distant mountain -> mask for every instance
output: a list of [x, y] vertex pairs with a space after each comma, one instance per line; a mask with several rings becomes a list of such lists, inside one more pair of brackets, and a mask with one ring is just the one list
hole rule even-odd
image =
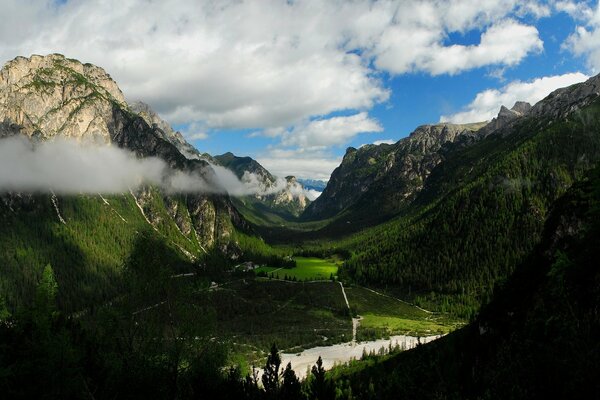
[[301, 214], [310, 202], [306, 195], [304, 188], [293, 176], [279, 178], [274, 176], [255, 160], [250, 157], [239, 157], [230, 152], [214, 157], [215, 162], [229, 169], [243, 182], [254, 188], [255, 192], [234, 201], [239, 208], [252, 213], [255, 217], [262, 218], [274, 213], [283, 217], [296, 217]]
[[298, 179], [298, 183], [299, 182], [308, 190], [314, 190], [318, 192], [322, 192], [326, 187], [327, 185], [327, 181], [310, 179]]

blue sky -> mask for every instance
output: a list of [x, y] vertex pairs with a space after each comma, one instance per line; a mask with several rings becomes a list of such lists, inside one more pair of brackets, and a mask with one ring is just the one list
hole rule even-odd
[[152, 3], [144, 0], [51, 0], [32, 2], [6, 0], [5, 11], [13, 17], [0, 28], [0, 58], [5, 62], [19, 55], [59, 53], [104, 67], [119, 84], [128, 100], [144, 100], [200, 150], [213, 154], [228, 152], [252, 156], [277, 175], [325, 179], [339, 163], [347, 147], [401, 139], [421, 124], [443, 122], [470, 122], [492, 118], [502, 104], [510, 107], [517, 100], [536, 102], [556, 88], [584, 80], [600, 69], [600, 12], [597, 1], [547, 0], [483, 0], [327, 1], [309, 0], [217, 1], [167, 0]]

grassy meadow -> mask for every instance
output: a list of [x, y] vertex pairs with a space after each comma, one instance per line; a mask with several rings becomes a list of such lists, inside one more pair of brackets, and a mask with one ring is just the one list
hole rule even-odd
[[266, 266], [258, 268], [255, 272], [258, 275], [262, 273], [277, 279], [283, 279], [287, 276], [290, 280], [294, 279], [299, 281], [322, 280], [329, 280], [332, 275], [337, 277], [338, 267], [338, 263], [332, 260], [328, 260], [314, 257], [295, 257], [296, 267], [291, 269], [283, 268], [274, 268]]

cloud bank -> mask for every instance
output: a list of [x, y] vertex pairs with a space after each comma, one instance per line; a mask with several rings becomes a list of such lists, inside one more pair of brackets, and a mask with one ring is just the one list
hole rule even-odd
[[247, 174], [240, 180], [231, 171], [219, 166], [212, 166], [214, 174], [209, 171], [185, 172], [172, 169], [161, 159], [153, 157], [137, 158], [134, 153], [113, 146], [89, 144], [66, 139], [59, 139], [33, 144], [21, 135], [0, 140], [0, 192], [28, 192], [43, 193], [52, 191], [63, 194], [123, 193], [144, 185], [155, 185], [169, 193], [208, 193], [229, 194], [233, 196], [256, 195], [266, 195], [276, 193], [286, 188], [286, 179], [278, 179], [275, 185], [265, 186], [254, 174]]
[[34, 145], [25, 138], [18, 136], [0, 140], [0, 191], [47, 192], [51, 190], [64, 194], [91, 193], [122, 193], [145, 184], [157, 185], [170, 192], [220, 191], [215, 187], [211, 187], [201, 176], [171, 170], [164, 161], [157, 158], [148, 158], [138, 159], [133, 153], [111, 146], [86, 145], [70, 140], [57, 140], [44, 142]]

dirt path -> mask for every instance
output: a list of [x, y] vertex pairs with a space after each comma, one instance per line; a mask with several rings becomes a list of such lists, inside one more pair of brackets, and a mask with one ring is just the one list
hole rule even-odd
[[[360, 325], [360, 321], [362, 317], [358, 315], [356, 317], [352, 317], [352, 342], [351, 340], [352, 347], [356, 347], [356, 337], [358, 328]], [[340, 285], [345, 302], [351, 315], [352, 311], [346, 294], [345, 289], [342, 282], [338, 282]]]

